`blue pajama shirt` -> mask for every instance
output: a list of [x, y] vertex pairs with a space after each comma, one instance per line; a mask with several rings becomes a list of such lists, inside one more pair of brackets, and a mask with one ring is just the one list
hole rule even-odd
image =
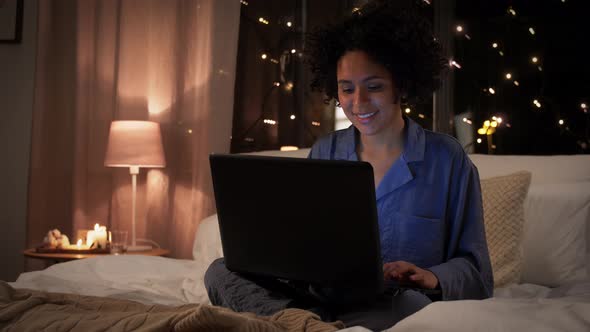
[[[403, 151], [384, 176], [376, 189], [377, 206], [383, 263], [403, 260], [433, 272], [439, 280], [443, 300], [480, 299], [491, 297], [493, 292], [493, 275], [485, 235], [481, 191], [478, 172], [458, 142], [450, 136], [425, 130], [412, 120], [404, 116], [405, 125]], [[318, 139], [310, 151], [309, 158], [359, 161], [356, 149], [359, 134], [353, 125]]]

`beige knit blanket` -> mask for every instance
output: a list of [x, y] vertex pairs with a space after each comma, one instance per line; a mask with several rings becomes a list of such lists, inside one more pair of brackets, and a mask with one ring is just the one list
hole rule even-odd
[[297, 309], [286, 309], [268, 317], [255, 315], [250, 313], [237, 313], [225, 308], [200, 304], [189, 304], [176, 307], [160, 305], [147, 305], [131, 301], [111, 298], [36, 291], [25, 289], [14, 289], [4, 281], [0, 281], [0, 330], [21, 331], [155, 331], [318, 331], [334, 331], [345, 327], [341, 322], [331, 323], [323, 323], [318, 316], [308, 311]]

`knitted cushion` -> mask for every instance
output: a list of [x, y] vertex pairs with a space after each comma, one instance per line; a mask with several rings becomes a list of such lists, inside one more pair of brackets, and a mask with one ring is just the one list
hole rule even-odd
[[531, 180], [531, 173], [526, 171], [481, 180], [485, 228], [487, 241], [492, 265], [495, 287], [500, 287], [520, 280], [522, 268], [522, 254], [521, 245], [524, 221], [524, 203]]

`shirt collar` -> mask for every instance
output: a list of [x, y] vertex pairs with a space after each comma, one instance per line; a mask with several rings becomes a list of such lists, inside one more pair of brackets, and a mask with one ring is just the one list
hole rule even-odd
[[425, 134], [424, 130], [421, 126], [411, 119], [405, 116], [403, 116], [405, 122], [404, 135], [404, 148], [402, 154], [406, 162], [410, 162], [421, 161], [424, 159], [425, 147]]
[[348, 128], [343, 130], [341, 134], [342, 136], [338, 140], [344, 144], [336, 144], [334, 154], [334, 159], [341, 160], [345, 160], [358, 161], [359, 159], [356, 153], [356, 146], [357, 142], [358, 132], [355, 127], [351, 124]]
[[[403, 117], [405, 124], [403, 132], [404, 142], [404, 148], [402, 152], [402, 157], [404, 161], [409, 162], [421, 161], [424, 159], [425, 145], [425, 136], [424, 129], [414, 121], [404, 115]], [[346, 144], [340, 144], [336, 146], [335, 155], [336, 159], [353, 160], [359, 160], [356, 150], [358, 142], [358, 131], [352, 124], [342, 132], [342, 141]]]

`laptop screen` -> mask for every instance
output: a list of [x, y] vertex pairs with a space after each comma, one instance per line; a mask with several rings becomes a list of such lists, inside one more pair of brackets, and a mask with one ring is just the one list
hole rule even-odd
[[215, 154], [209, 156], [222, 243], [226, 267], [233, 271], [308, 282], [317, 284], [342, 286], [359, 284], [380, 287], [383, 280], [373, 173], [371, 165], [365, 162], [341, 161], [243, 155]]

